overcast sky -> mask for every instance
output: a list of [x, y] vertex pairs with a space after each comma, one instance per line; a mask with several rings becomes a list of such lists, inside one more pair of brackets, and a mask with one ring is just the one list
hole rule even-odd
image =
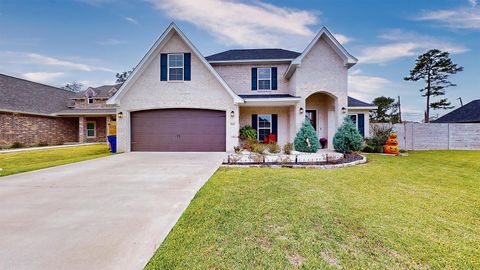
[[[339, 0], [321, 1], [282, 1], [164, 0], [130, 1], [118, 0], [40, 0], [32, 1], [0, 0], [0, 73], [16, 76], [61, 87], [70, 81], [79, 81], [89, 86], [114, 83], [115, 73], [133, 68], [171, 21], [175, 21], [205, 56], [231, 48], [281, 48], [302, 51], [323, 25], [330, 29], [347, 50], [359, 59], [359, 63], [349, 70], [349, 95], [370, 102], [374, 97], [382, 95], [402, 98], [404, 117], [409, 120], [422, 120], [425, 102], [418, 90], [422, 84], [403, 81], [418, 55], [432, 48], [449, 51], [455, 63], [464, 66], [465, 71], [451, 78], [458, 86], [447, 90], [447, 96], [455, 106], [459, 105], [457, 98], [462, 97], [464, 103], [480, 98], [479, 86], [480, 82], [480, 7], [475, 0], [373, 1], [343, 1]], [[441, 116], [445, 111], [432, 112]]]

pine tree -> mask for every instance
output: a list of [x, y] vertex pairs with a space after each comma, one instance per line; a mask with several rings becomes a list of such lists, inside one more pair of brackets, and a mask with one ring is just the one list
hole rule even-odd
[[319, 148], [319, 141], [316, 132], [311, 123], [310, 120], [306, 119], [303, 123], [301, 128], [296, 135], [294, 142], [295, 150], [302, 152], [306, 152], [315, 153]]
[[449, 101], [445, 98], [439, 100], [435, 102], [431, 102], [431, 97], [444, 96], [446, 87], [457, 86], [448, 80], [450, 75], [463, 71], [463, 67], [453, 63], [449, 56], [449, 52], [443, 52], [437, 49], [432, 49], [417, 58], [414, 69], [411, 70], [409, 76], [403, 79], [407, 81], [415, 81], [424, 80], [425, 86], [420, 91], [423, 97], [426, 97], [425, 124], [428, 123], [430, 119], [430, 108], [435, 109], [449, 109], [453, 107]]
[[349, 153], [360, 150], [362, 146], [363, 142], [363, 138], [350, 118], [350, 117], [346, 116], [343, 123], [334, 136], [333, 143], [334, 147], [337, 152], [344, 153]]

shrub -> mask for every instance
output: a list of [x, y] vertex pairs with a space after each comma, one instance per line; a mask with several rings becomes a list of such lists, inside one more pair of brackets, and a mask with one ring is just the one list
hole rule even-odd
[[40, 141], [37, 145], [37, 146], [42, 147], [44, 146], [48, 146], [48, 143], [45, 141]]
[[251, 151], [256, 153], [263, 154], [266, 148], [265, 144], [259, 143], [260, 142], [256, 142], [250, 145], [250, 149]]
[[364, 152], [379, 153], [383, 153], [383, 147], [386, 143], [389, 137], [389, 135], [392, 131], [392, 127], [380, 126], [372, 125], [371, 127], [372, 133], [372, 137], [364, 139], [367, 145], [363, 150]]
[[350, 117], [346, 116], [343, 123], [338, 130], [335, 135], [333, 140], [333, 144], [336, 151], [342, 153], [349, 153], [357, 151], [361, 149], [363, 142], [363, 138], [358, 131], [355, 125], [350, 118]]
[[293, 149], [293, 145], [292, 143], [289, 143], [285, 144], [283, 148], [283, 152], [288, 155], [290, 155], [292, 153]]
[[234, 152], [236, 153], [240, 153], [241, 149], [239, 146], [234, 146]]
[[[303, 123], [301, 128], [296, 135], [294, 142], [295, 148], [297, 151], [314, 153], [318, 151], [319, 145], [319, 141], [315, 130], [308, 119], [306, 119]], [[307, 141], [308, 138], [308, 143]]]
[[9, 147], [12, 148], [21, 148], [25, 146], [20, 142], [15, 142]]
[[255, 141], [257, 137], [257, 133], [255, 129], [254, 129], [249, 125], [244, 125], [239, 131], [239, 138], [242, 140], [255, 139]]
[[281, 151], [281, 149], [279, 145], [275, 142], [271, 142], [269, 143], [268, 143], [266, 147], [267, 147], [268, 151], [271, 153], [280, 153]]

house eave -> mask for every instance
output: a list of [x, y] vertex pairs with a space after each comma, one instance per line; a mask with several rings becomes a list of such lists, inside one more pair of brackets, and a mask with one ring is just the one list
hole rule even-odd
[[361, 106], [357, 107], [353, 106], [354, 107], [348, 107], [348, 110], [375, 110], [379, 108], [376, 106]]
[[242, 106], [285, 106], [294, 105], [298, 103], [301, 99], [302, 98], [296, 97], [294, 98], [244, 98], [245, 102]]
[[242, 64], [261, 63], [288, 63], [295, 59], [246, 59], [244, 60], [219, 60], [207, 61], [211, 64]]

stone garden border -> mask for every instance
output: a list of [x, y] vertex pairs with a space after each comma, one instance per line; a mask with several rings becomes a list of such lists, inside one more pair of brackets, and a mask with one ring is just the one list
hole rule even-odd
[[353, 161], [348, 163], [334, 164], [317, 165], [313, 164], [279, 164], [275, 163], [271, 164], [267, 163], [259, 164], [230, 164], [222, 163], [221, 167], [233, 168], [246, 167], [260, 167], [283, 168], [308, 168], [329, 169], [342, 168], [346, 167], [350, 167], [366, 163], [367, 159], [365, 155], [357, 154], [362, 157], [362, 159]]

